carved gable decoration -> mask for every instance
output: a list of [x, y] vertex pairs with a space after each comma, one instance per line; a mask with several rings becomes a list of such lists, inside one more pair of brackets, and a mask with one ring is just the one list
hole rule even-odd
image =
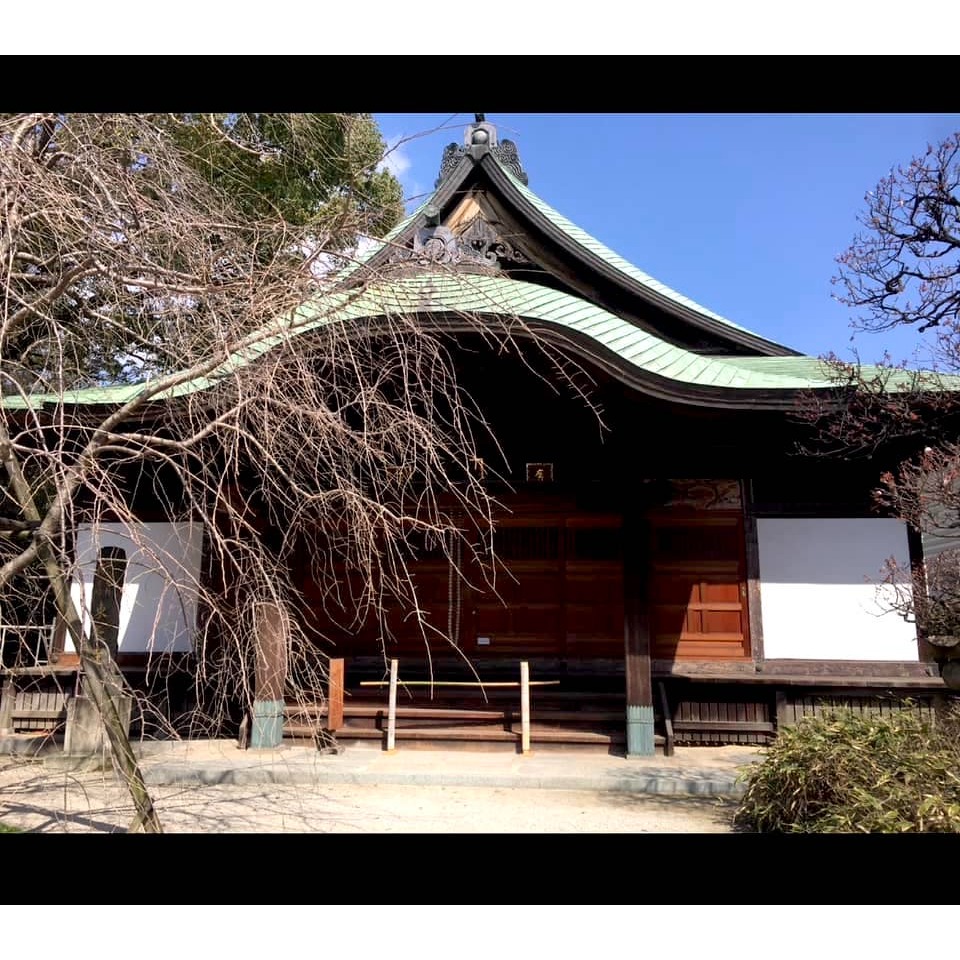
[[666, 506], [694, 508], [700, 510], [742, 510], [742, 503], [739, 480], [704, 480], [674, 479], [670, 480], [671, 494]]
[[[440, 222], [441, 210], [431, 204], [423, 209], [424, 224], [416, 232], [408, 249], [395, 250], [388, 258], [389, 263], [428, 267], [434, 265], [455, 266], [466, 271], [495, 272], [509, 265], [531, 265], [530, 258], [513, 237], [505, 236], [501, 224], [485, 202], [482, 191], [475, 190], [461, 195], [453, 209], [447, 209], [444, 223]], [[484, 114], [475, 114], [475, 122], [465, 130], [463, 145], [450, 144], [444, 152], [437, 186], [468, 156], [478, 163], [487, 154], [492, 154], [503, 167], [526, 185], [527, 177], [521, 166], [516, 144], [509, 140], [499, 140], [495, 126], [487, 122]]]
[[461, 250], [467, 259], [497, 267], [503, 261], [526, 264], [531, 262], [519, 247], [499, 235], [498, 231], [480, 214], [468, 222], [459, 234], [459, 241]]
[[444, 225], [428, 225], [420, 228], [414, 236], [411, 248], [394, 251], [389, 258], [389, 263], [410, 263], [423, 266], [440, 265], [452, 265], [470, 268], [483, 268], [484, 272], [500, 270], [503, 263], [529, 264], [530, 260], [518, 246], [503, 236], [479, 213], [454, 230]]

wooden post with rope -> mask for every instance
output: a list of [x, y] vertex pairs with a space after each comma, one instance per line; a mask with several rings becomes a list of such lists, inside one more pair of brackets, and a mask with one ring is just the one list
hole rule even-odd
[[528, 754], [530, 750], [530, 682], [529, 665], [528, 661], [522, 661], [520, 665], [521, 677], [520, 681], [521, 689], [521, 754]]
[[397, 690], [398, 678], [398, 660], [392, 659], [390, 662], [390, 678], [388, 708], [388, 720], [386, 742], [386, 751], [392, 751], [395, 749], [396, 731]]

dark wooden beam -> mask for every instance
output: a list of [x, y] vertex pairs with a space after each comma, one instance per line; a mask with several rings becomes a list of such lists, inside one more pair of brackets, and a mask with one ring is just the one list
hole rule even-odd
[[649, 525], [636, 511], [636, 507], [629, 507], [623, 522], [624, 540], [623, 577], [626, 694], [627, 756], [649, 756], [655, 754], [653, 696], [651, 672], [649, 608], [647, 600], [649, 539]]
[[[913, 596], [925, 596], [928, 591], [922, 532], [908, 523], [907, 530], [908, 548], [912, 582]], [[926, 663], [937, 663], [937, 650], [924, 638], [925, 624], [919, 620], [916, 624], [919, 661]]]
[[0, 699], [0, 735], [13, 734], [13, 717], [17, 692], [15, 682], [12, 674], [8, 674], [4, 677]]
[[764, 662], [764, 650], [761, 605], [761, 580], [758, 537], [757, 518], [753, 507], [752, 480], [742, 480], [741, 485], [744, 516], [745, 566], [750, 650], [754, 663], [759, 667]]
[[255, 694], [250, 742], [253, 748], [269, 748], [281, 746], [283, 734], [284, 704], [284, 691], [287, 674], [287, 648], [289, 633], [288, 614], [278, 604], [267, 602], [260, 605], [257, 617], [255, 663]]
[[120, 608], [127, 564], [126, 550], [116, 546], [104, 546], [100, 551], [94, 574], [91, 602], [92, 631], [95, 639], [98, 656], [107, 655], [115, 661], [118, 654], [119, 637]]

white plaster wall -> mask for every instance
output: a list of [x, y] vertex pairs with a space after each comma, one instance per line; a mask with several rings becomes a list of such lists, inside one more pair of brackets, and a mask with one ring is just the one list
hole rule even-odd
[[[128, 526], [120, 523], [104, 523], [96, 526], [80, 525], [76, 540], [76, 564], [71, 591], [74, 603], [82, 616], [85, 632], [89, 633], [89, 613], [97, 558], [102, 547], [111, 546], [121, 547], [126, 551], [127, 565], [121, 601], [118, 648], [123, 653], [158, 652], [187, 652], [191, 650], [196, 624], [198, 579], [200, 574], [202, 553], [202, 529], [200, 525], [185, 523], [147, 523]], [[72, 644], [68, 637], [66, 650], [73, 650]]]
[[880, 586], [885, 561], [893, 555], [904, 570], [910, 568], [906, 526], [898, 520], [883, 518], [759, 518], [758, 531], [764, 659], [916, 661], [918, 657], [915, 627], [890, 609], [891, 586]]

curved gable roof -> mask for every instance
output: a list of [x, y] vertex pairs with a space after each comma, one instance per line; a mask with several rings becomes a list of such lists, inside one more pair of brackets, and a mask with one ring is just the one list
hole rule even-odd
[[[561, 287], [583, 298], [593, 300], [624, 319], [665, 339], [706, 354], [725, 355], [799, 356], [798, 351], [761, 336], [704, 307], [642, 271], [548, 205], [518, 178], [518, 163], [503, 162], [496, 148], [475, 145], [460, 149], [458, 161], [445, 155], [444, 172], [433, 195], [396, 229], [366, 261], [372, 266], [385, 266], [398, 246], [411, 245], [415, 234], [428, 223], [426, 213], [431, 207], [447, 215], [468, 190], [479, 188], [508, 225], [511, 239], [531, 250], [531, 259], [537, 260]], [[702, 350], [693, 345], [704, 340]]]
[[[736, 408], [787, 408], [793, 404], [799, 391], [832, 389], [838, 385], [827, 364], [813, 357], [721, 357], [700, 355], [667, 342], [592, 303], [556, 289], [504, 277], [463, 274], [452, 272], [426, 272], [380, 281], [364, 289], [320, 296], [300, 307], [293, 316], [277, 322], [206, 375], [178, 383], [151, 399], [166, 400], [208, 389], [286, 341], [335, 324], [380, 317], [419, 316], [436, 328], [453, 332], [477, 330], [477, 318], [495, 318], [500, 329], [512, 336], [531, 332], [592, 361], [644, 394], [683, 403]], [[156, 387], [148, 383], [24, 397], [5, 397], [2, 404], [9, 408], [57, 404], [120, 404], [129, 402]], [[908, 371], [885, 371], [888, 388], [907, 387], [915, 382]], [[929, 383], [929, 388], [958, 389], [953, 377]], [[876, 368], [865, 368], [864, 374], [880, 373]]]
[[487, 153], [480, 162], [491, 172], [491, 179], [496, 183], [504, 182], [526, 206], [530, 207], [543, 222], [576, 245], [582, 258], [596, 268], [617, 274], [626, 288], [658, 305], [666, 304], [680, 310], [684, 319], [693, 319], [728, 333], [734, 332], [741, 335], [745, 345], [755, 346], [772, 355], [800, 355], [798, 351], [763, 337], [704, 307], [647, 274], [556, 211], [520, 181], [491, 154]]
[[[292, 313], [249, 335], [244, 346], [203, 376], [171, 375], [161, 393], [155, 383], [77, 390], [58, 395], [7, 396], [0, 401], [7, 409], [52, 404], [121, 404], [144, 398], [165, 400], [209, 389], [286, 341], [335, 323], [408, 315], [424, 317], [433, 327], [457, 332], [477, 329], [477, 318], [495, 318], [499, 329], [520, 335], [532, 331], [591, 360], [640, 392], [681, 403], [742, 408], [788, 408], [799, 391], [833, 389], [838, 382], [827, 364], [767, 340], [706, 309], [645, 274], [550, 207], [524, 185], [514, 152], [512, 167], [486, 147], [468, 146], [445, 156], [445, 172], [433, 195], [375, 246], [331, 277], [332, 285]], [[445, 208], [448, 213], [476, 187], [495, 193], [494, 221], [500, 209], [513, 220], [505, 226], [525, 229], [521, 242], [535, 244], [555, 267], [558, 250], [571, 256], [582, 274], [569, 283], [545, 282], [543, 273], [524, 269], [523, 280], [504, 272], [493, 274], [430, 264], [429, 258], [408, 259], [394, 271], [376, 269], [390, 266], [391, 255], [411, 246], [415, 236]], [[682, 324], [705, 331], [732, 345], [728, 354], [693, 349], [642, 320], [644, 311], [658, 310]], [[865, 367], [865, 376], [878, 376], [891, 391], [916, 386], [916, 373]], [[960, 390], [960, 378], [927, 376], [923, 390]], [[622, 295], [611, 305], [611, 285]]]

